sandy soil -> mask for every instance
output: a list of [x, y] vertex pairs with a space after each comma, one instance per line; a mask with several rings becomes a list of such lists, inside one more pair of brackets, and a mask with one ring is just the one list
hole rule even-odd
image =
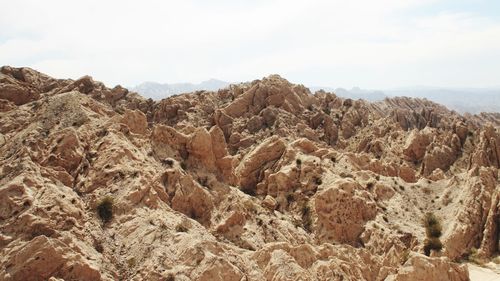
[[473, 264], [469, 264], [468, 266], [469, 270], [470, 278], [471, 281], [496, 281], [500, 280], [500, 273], [488, 268], [481, 267]]

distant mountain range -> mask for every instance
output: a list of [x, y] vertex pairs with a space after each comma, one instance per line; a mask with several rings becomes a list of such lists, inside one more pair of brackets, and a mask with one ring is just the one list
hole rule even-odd
[[444, 105], [451, 109], [461, 113], [469, 112], [474, 114], [482, 112], [500, 112], [500, 89], [476, 89], [470, 88], [456, 89], [442, 88], [420, 87], [416, 87], [412, 88], [396, 89], [385, 91], [389, 96], [405, 96], [421, 98], [425, 98]]
[[426, 87], [412, 87], [382, 90], [366, 90], [355, 87], [350, 90], [339, 88], [334, 89], [326, 87], [311, 87], [311, 91], [322, 89], [329, 92], [333, 92], [338, 96], [356, 99], [364, 99], [370, 101], [377, 101], [389, 97], [403, 96], [419, 98], [425, 98], [445, 106], [460, 113], [468, 112], [474, 114], [482, 112], [500, 112], [500, 89], [462, 88], [448, 88]]
[[370, 90], [360, 89], [359, 87], [355, 87], [349, 90], [342, 88], [321, 87], [317, 87], [313, 86], [314, 87], [310, 87], [311, 92], [315, 92], [319, 90], [323, 90], [327, 92], [332, 92], [339, 96], [354, 99], [362, 99], [370, 101], [377, 101], [382, 100], [388, 96], [382, 91], [376, 90]]
[[155, 100], [159, 100], [167, 97], [173, 95], [192, 92], [201, 90], [214, 91], [223, 88], [227, 87], [230, 83], [215, 79], [209, 79], [211, 80], [204, 81], [198, 84], [188, 83], [172, 83], [174, 84], [151, 82], [145, 82], [134, 87], [130, 88], [130, 90], [134, 91], [148, 98], [151, 98]]
[[[354, 99], [364, 99], [370, 101], [378, 101], [388, 97], [403, 96], [423, 98], [442, 104], [453, 110], [462, 113], [468, 112], [473, 114], [483, 112], [500, 112], [500, 88], [496, 89], [452, 88], [420, 87], [413, 87], [382, 90], [369, 90], [356, 87], [351, 89], [311, 86], [310, 89], [313, 93], [321, 89], [328, 92], [332, 92], [339, 96]], [[215, 91], [226, 87], [231, 83], [215, 79], [211, 79], [198, 84], [188, 83], [176, 83], [172, 84], [151, 82], [146, 82], [134, 87], [130, 88], [130, 90], [137, 92], [146, 97], [158, 100], [172, 95], [192, 92], [200, 90]]]

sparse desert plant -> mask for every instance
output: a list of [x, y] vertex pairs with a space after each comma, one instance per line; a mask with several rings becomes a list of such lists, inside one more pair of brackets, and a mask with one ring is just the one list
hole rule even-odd
[[306, 203], [304, 203], [304, 204], [301, 211], [302, 213], [302, 223], [304, 228], [307, 232], [311, 232], [312, 231], [311, 226], [312, 228], [312, 221], [311, 210], [310, 206]]
[[296, 166], [299, 167], [301, 166], [302, 162], [303, 161], [299, 158], [297, 158], [296, 161]]
[[368, 182], [366, 186], [366, 189], [371, 190], [374, 186], [374, 182]]
[[442, 227], [438, 218], [432, 213], [426, 213], [423, 219], [423, 223], [426, 233], [427, 238], [424, 243], [424, 252], [428, 257], [433, 249], [438, 252], [442, 250], [443, 246], [439, 238], [441, 237], [442, 233]]
[[425, 255], [430, 256], [432, 250], [438, 251], [438, 252], [442, 250], [443, 246], [439, 238], [431, 237], [433, 238], [427, 238], [424, 243], [424, 251]]
[[97, 211], [99, 216], [104, 223], [106, 223], [110, 222], [113, 216], [113, 198], [109, 196], [106, 196], [100, 200], [97, 206]]
[[[440, 229], [441, 227], [439, 221], [439, 219], [432, 213], [426, 213], [424, 217], [424, 224], [425, 228], [427, 228], [435, 226], [439, 226]], [[441, 232], [438, 236], [434, 236], [434, 237], [438, 237], [441, 236]]]
[[426, 233], [428, 237], [438, 238], [441, 236], [442, 232], [442, 227], [440, 223], [438, 218], [432, 213], [427, 213], [424, 217], [424, 226], [426, 230]]
[[321, 185], [322, 183], [322, 179], [319, 177], [315, 177], [314, 179], [314, 183], [317, 185]]

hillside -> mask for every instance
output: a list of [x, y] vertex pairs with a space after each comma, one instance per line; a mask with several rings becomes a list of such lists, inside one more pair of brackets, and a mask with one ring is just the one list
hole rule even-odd
[[347, 99], [322, 91], [312, 94], [305, 86], [292, 84], [276, 75], [212, 92], [202, 91], [153, 101], [119, 86], [111, 89], [87, 76], [77, 80], [56, 79], [28, 68], [15, 68], [4, 66], [0, 74], [0, 280], [365, 280], [469, 280], [467, 261], [487, 263], [498, 255], [500, 193], [498, 174], [500, 163], [500, 114], [461, 115], [429, 100], [409, 98], [390, 98], [377, 102]]

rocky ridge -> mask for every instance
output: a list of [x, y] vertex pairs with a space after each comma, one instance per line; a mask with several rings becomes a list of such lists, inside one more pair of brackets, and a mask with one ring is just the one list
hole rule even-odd
[[[295, 85], [276, 75], [212, 92], [201, 91], [172, 97], [156, 102], [144, 98], [119, 86], [111, 89], [87, 76], [74, 81], [55, 79], [28, 68], [15, 68], [4, 66], [0, 74], [0, 280], [457, 280], [469, 280], [467, 266], [460, 263], [473, 253], [480, 258], [493, 258], [498, 252], [500, 139], [498, 114], [460, 115], [430, 101], [410, 98], [393, 98], [378, 102], [344, 99], [323, 91], [312, 93], [302, 85]], [[442, 223], [442, 251], [432, 251], [429, 258], [423, 254], [426, 235], [421, 219], [431, 211]], [[111, 206], [109, 219], [100, 210], [106, 200]]]

